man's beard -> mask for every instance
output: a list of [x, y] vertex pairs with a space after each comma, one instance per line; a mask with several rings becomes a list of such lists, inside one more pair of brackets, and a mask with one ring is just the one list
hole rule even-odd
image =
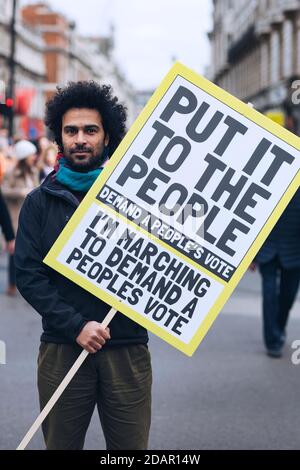
[[76, 153], [76, 151], [82, 151], [85, 149], [77, 147], [76, 150], [70, 151], [64, 153], [64, 156], [67, 161], [70, 168], [74, 170], [75, 171], [82, 172], [86, 172], [94, 170], [98, 168], [104, 163], [103, 150], [102, 150], [100, 154], [92, 155], [91, 151], [86, 153], [91, 153], [90, 157], [85, 161], [79, 162], [74, 161], [72, 158], [72, 154]]

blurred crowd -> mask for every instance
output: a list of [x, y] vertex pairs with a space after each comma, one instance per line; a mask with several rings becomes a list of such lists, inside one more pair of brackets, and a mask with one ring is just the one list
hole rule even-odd
[[11, 144], [8, 139], [6, 129], [0, 129], [0, 224], [5, 242], [4, 248], [9, 254], [8, 270], [6, 294], [12, 296], [16, 294], [16, 288], [14, 262], [14, 240], [17, 232], [18, 218], [22, 205], [27, 194], [40, 184], [53, 169], [56, 160], [57, 152], [57, 147], [45, 135], [36, 141], [32, 141], [21, 139], [17, 139]]

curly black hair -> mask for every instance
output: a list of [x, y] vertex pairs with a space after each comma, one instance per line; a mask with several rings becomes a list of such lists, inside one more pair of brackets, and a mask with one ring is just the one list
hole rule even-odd
[[127, 116], [127, 111], [126, 107], [119, 103], [117, 97], [112, 95], [112, 87], [109, 85], [100, 85], [94, 81], [80, 81], [78, 82], [69, 82], [65, 88], [57, 87], [57, 92], [46, 104], [45, 124], [51, 131], [58, 146], [60, 151], [63, 151], [62, 134], [62, 119], [64, 114], [71, 108], [85, 108], [97, 110], [100, 113], [105, 133], [109, 134], [109, 155], [110, 157], [121, 141], [126, 131], [125, 123]]

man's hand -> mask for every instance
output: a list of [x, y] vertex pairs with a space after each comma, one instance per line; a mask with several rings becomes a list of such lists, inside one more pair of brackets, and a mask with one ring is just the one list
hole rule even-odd
[[105, 328], [99, 323], [95, 321], [89, 321], [84, 327], [76, 339], [76, 341], [79, 345], [90, 353], [95, 353], [102, 348], [102, 347], [106, 342], [106, 340], [110, 339], [110, 332], [109, 327]]

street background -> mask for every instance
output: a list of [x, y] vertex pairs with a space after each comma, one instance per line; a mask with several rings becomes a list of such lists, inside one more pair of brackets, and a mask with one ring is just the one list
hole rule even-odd
[[[32, 165], [38, 169], [40, 181], [52, 170], [57, 151], [50, 142], [51, 137], [44, 124], [45, 103], [54, 93], [57, 85], [64, 86], [68, 81], [89, 80], [112, 85], [115, 93], [128, 109], [128, 128], [132, 124], [171, 65], [178, 60], [245, 102], [251, 102], [256, 109], [299, 136], [300, 128], [300, 0], [187, 0], [142, 0], [49, 0], [42, 2], [35, 0], [0, 0], [0, 181], [2, 194], [9, 204], [9, 191], [5, 192], [6, 179], [19, 167], [14, 144], [21, 139], [28, 139], [36, 146], [37, 156]], [[149, 335], [153, 366], [153, 412], [149, 449], [299, 449], [300, 395], [300, 367], [292, 364], [292, 342], [300, 339], [300, 302], [299, 295], [292, 310], [288, 327], [288, 338], [281, 359], [273, 359], [266, 355], [262, 337], [261, 305], [262, 299], [259, 273], [247, 272], [192, 358], [187, 357], [155, 336]], [[0, 449], [15, 449], [39, 413], [36, 380], [36, 362], [41, 331], [41, 318], [16, 291], [16, 285], [7, 282], [7, 254], [1, 253], [0, 258], [0, 340], [6, 343], [7, 351], [6, 364], [0, 366]], [[105, 445], [98, 418], [95, 414], [86, 437], [86, 449], [104, 449]], [[43, 438], [40, 429], [29, 445], [29, 449], [44, 449]]]

